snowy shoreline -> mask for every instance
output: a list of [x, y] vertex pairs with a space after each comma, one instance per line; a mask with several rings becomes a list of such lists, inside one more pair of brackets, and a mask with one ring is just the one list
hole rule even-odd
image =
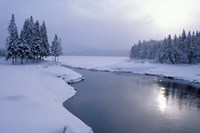
[[[177, 82], [190, 85], [194, 87], [198, 87], [199, 89], [200, 85], [200, 82], [193, 82], [183, 79], [179, 79], [175, 77], [160, 75], [145, 73], [141, 75], [153, 76], [158, 77], [159, 77], [175, 81], [176, 82]], [[80, 67], [76, 67], [65, 65], [61, 65], [67, 67], [67, 68], [76, 69], [91, 71], [102, 72], [112, 72], [125, 73], [138, 74], [142, 74], [140, 73], [134, 73], [131, 71], [118, 71], [104, 70], [92, 69], [94, 68], [88, 69]]]
[[40, 64], [18, 65], [13, 65], [12, 66], [10, 62], [6, 62], [2, 59], [0, 59], [0, 80], [1, 84], [0, 95], [0, 107], [1, 105], [0, 116], [1, 119], [0, 124], [0, 132], [5, 133], [26, 133], [24, 132], [33, 133], [63, 133], [64, 129], [66, 130], [66, 133], [93, 133], [92, 129], [71, 113], [65, 108], [63, 106], [63, 102], [75, 95], [76, 91], [68, 84], [74, 82], [78, 82], [84, 78], [81, 74], [78, 73], [66, 68], [59, 65], [55, 65], [48, 62]]
[[131, 73], [148, 75], [161, 77], [163, 78], [180, 81], [187, 84], [191, 85], [195, 87], [200, 87], [200, 64], [192, 65], [185, 65], [155, 64], [147, 62], [143, 62], [129, 59], [128, 57], [112, 57], [84, 56], [62, 56], [60, 59], [61, 64], [70, 68], [74, 68], [93, 71], [115, 72]]

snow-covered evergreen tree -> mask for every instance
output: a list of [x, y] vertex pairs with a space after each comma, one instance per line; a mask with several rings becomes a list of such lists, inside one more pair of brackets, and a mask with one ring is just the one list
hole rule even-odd
[[177, 38], [175, 34], [174, 40], [171, 39], [171, 35], [169, 35], [168, 38], [168, 43], [169, 57], [170, 63], [175, 64], [178, 62], [179, 58], [179, 52], [176, 44], [177, 42]]
[[174, 62], [176, 64], [177, 64], [181, 63], [180, 59], [181, 61], [181, 53], [179, 49], [178, 50], [179, 41], [177, 35], [175, 34], [173, 41], [172, 39], [173, 42], [172, 43], [173, 49], [172, 54], [173, 52]]
[[8, 27], [8, 31], [9, 35], [6, 40], [6, 60], [11, 59], [12, 59], [12, 63], [14, 64], [17, 58], [18, 54], [18, 35], [17, 26], [16, 26], [14, 14], [13, 13]]
[[134, 58], [134, 54], [133, 56], [134, 52], [134, 47], [135, 45], [131, 47], [129, 55], [129, 58]]
[[51, 54], [53, 58], [54, 62], [58, 62], [59, 58], [59, 57], [62, 53], [61, 41], [58, 40], [58, 36], [56, 35], [55, 34], [54, 41], [52, 43], [51, 50]]
[[20, 55], [18, 55], [21, 59], [21, 64], [23, 64], [23, 59], [25, 56], [25, 46], [26, 46], [23, 39], [22, 33], [21, 33], [19, 38], [18, 45], [18, 54]]
[[48, 40], [47, 31], [46, 26], [44, 21], [40, 28], [40, 36], [42, 43], [42, 51], [41, 55], [42, 57], [46, 57], [50, 55], [50, 46], [48, 42]]
[[164, 62], [169, 62], [168, 57], [167, 59], [167, 54], [168, 50], [166, 49], [167, 47], [167, 38], [165, 38], [163, 43], [162, 43], [161, 47], [157, 56], [159, 57], [157, 58], [159, 62], [163, 63]]
[[199, 52], [198, 54], [199, 47], [198, 49], [197, 39], [194, 32], [193, 33], [192, 37], [191, 35], [191, 40], [188, 50], [188, 60], [189, 62], [187, 63], [192, 64], [198, 62], [197, 60], [199, 59], [197, 59]]
[[34, 41], [35, 37], [34, 31], [35, 29], [34, 30], [35, 23], [33, 17], [31, 16], [29, 20], [28, 18], [29, 22], [29, 27], [28, 25], [29, 29], [29, 34], [30, 44], [31, 56], [28, 58], [33, 59], [35, 59], [34, 54], [33, 56], [34, 51], [34, 47], [35, 47], [34, 43], [35, 39]]
[[195, 36], [196, 38], [195, 37], [196, 50], [196, 59], [195, 63], [199, 63], [200, 61], [200, 32]]
[[33, 32], [33, 36], [32, 47], [31, 51], [32, 49], [32, 53], [35, 60], [37, 61], [41, 58], [42, 50], [42, 42], [40, 34], [40, 26], [38, 21], [36, 21], [34, 25]]
[[32, 57], [31, 48], [31, 38], [30, 27], [30, 23], [29, 19], [26, 19], [24, 23], [23, 27], [21, 31], [20, 38], [19, 40], [21, 41], [19, 42], [20, 44], [21, 51], [23, 51], [23, 54], [20, 55], [21, 59], [21, 63], [24, 63], [22, 62], [24, 57], [26, 60], [26, 61], [30, 58]]
[[182, 57], [180, 59], [181, 63], [188, 63], [187, 52], [188, 47], [187, 46], [187, 36], [185, 30], [183, 30], [183, 32], [181, 36], [180, 35], [179, 46], [178, 47], [180, 51], [181, 55], [180, 57]]
[[63, 53], [62, 48], [62, 39], [60, 37], [59, 42], [60, 48], [59, 52], [60, 50], [60, 55], [64, 54]]

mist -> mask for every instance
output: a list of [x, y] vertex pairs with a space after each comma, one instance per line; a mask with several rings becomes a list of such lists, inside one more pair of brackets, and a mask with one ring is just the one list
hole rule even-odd
[[[171, 34], [173, 35], [181, 33], [183, 29], [190, 30], [199, 30], [200, 18], [197, 16], [200, 12], [200, 2], [197, 0], [185, 1], [187, 0], [177, 0], [172, 3], [180, 2], [181, 10], [185, 10], [188, 12], [179, 18], [182, 18], [179, 23], [172, 17], [171, 21], [164, 23], [166, 21], [158, 21], [160, 16], [155, 13], [154, 8], [160, 6], [157, 0], [153, 0], [150, 2], [147, 0], [136, 1], [138, 0], [101, 0], [97, 1], [91, 0], [58, 0], [60, 1], [50, 0], [1, 0], [0, 9], [0, 47], [5, 47], [5, 41], [8, 34], [7, 29], [12, 12], [15, 14], [16, 22], [18, 28], [18, 32], [20, 32], [25, 19], [30, 17], [32, 15], [35, 20], [39, 20], [39, 22], [45, 21], [47, 28], [50, 45], [55, 34], [62, 38], [62, 45], [64, 54], [73, 55], [128, 55], [128, 52], [131, 46], [141, 40], [158, 39], [163, 39], [166, 35]], [[150, 5], [154, 2], [158, 3], [158, 5]], [[176, 23], [172, 24], [174, 20]]]

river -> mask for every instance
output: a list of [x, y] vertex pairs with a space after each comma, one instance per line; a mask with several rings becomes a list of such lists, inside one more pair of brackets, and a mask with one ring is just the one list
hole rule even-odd
[[64, 107], [74, 114], [93, 129], [94, 133], [200, 133], [200, 89], [181, 83], [153, 76], [148, 76], [136, 74], [122, 73], [96, 72], [74, 69], [86, 77], [84, 81], [73, 85], [77, 92], [74, 97], [64, 102]]

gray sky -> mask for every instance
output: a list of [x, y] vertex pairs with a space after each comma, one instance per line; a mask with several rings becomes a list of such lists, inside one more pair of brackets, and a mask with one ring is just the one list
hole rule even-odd
[[137, 43], [139, 40], [160, 39], [169, 34], [181, 33], [183, 29], [190, 30], [200, 30], [200, 0], [0, 0], [0, 46], [3, 47], [5, 43], [5, 39], [8, 34], [7, 29], [11, 14], [14, 13], [15, 15], [18, 31], [20, 31], [25, 19], [30, 17], [32, 15], [35, 20], [39, 20], [40, 22], [45, 21], [47, 26], [49, 41], [51, 43], [56, 32], [60, 38], [62, 38], [64, 53], [81, 53], [88, 52], [92, 50], [96, 51], [107, 50], [107, 52], [110, 50], [129, 50], [132, 44]]

